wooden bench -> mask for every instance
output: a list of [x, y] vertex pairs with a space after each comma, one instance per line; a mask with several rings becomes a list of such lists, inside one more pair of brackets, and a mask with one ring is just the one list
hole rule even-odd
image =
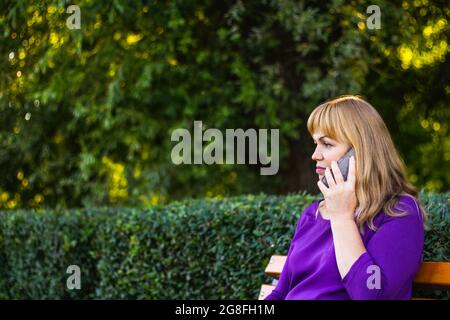
[[[450, 262], [423, 262], [414, 280], [414, 288], [432, 289], [439, 290], [450, 290]], [[273, 255], [270, 260], [265, 270], [266, 274], [277, 279], [278, 279], [280, 275], [286, 260], [286, 256], [278, 255]], [[272, 290], [277, 286], [274, 283], [272, 285], [266, 284], [262, 285], [258, 299], [262, 300], [273, 291]], [[423, 300], [423, 298], [413, 298], [413, 300]], [[276, 279], [272, 282], [278, 281]]]

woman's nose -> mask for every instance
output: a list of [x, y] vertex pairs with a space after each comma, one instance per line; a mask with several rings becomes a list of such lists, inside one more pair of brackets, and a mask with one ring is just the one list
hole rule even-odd
[[313, 154], [312, 155], [312, 160], [316, 161], [321, 160], [322, 160], [323, 157], [318, 150], [317, 146], [316, 149], [315, 149]]

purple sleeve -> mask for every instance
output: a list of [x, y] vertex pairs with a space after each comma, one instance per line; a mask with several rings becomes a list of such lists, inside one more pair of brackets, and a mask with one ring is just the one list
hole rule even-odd
[[291, 253], [295, 245], [293, 240], [294, 240], [301, 225], [306, 216], [306, 212], [309, 210], [312, 205], [306, 208], [297, 222], [296, 229], [289, 248], [287, 255], [286, 261], [284, 265], [278, 281], [276, 287], [264, 300], [284, 300], [284, 299], [288, 292], [290, 284], [290, 273], [288, 267], [288, 262], [290, 258]]
[[375, 233], [366, 246], [366, 251], [356, 260], [342, 280], [343, 284], [351, 298], [356, 300], [389, 299], [410, 299], [413, 279], [421, 264], [424, 236], [424, 229], [421, 215], [418, 207], [409, 205], [407, 211], [409, 215], [401, 217], [388, 217]]

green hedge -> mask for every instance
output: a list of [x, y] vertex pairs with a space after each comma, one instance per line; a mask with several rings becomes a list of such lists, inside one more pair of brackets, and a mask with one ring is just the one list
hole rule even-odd
[[[191, 200], [147, 208], [103, 208], [37, 212], [24, 210], [0, 212], [0, 299], [28, 298], [35, 299], [64, 298], [105, 299], [109, 298], [128, 299], [256, 299], [261, 284], [271, 281], [263, 272], [271, 254], [286, 254], [299, 215], [316, 197], [304, 193], [299, 195], [279, 196], [254, 195], [237, 197], [221, 200]], [[450, 240], [448, 203], [449, 193], [438, 195], [421, 195], [422, 201], [431, 215], [432, 228], [426, 235], [425, 260], [448, 261]], [[71, 290], [66, 289], [67, 267], [73, 263], [81, 267], [82, 290]]]

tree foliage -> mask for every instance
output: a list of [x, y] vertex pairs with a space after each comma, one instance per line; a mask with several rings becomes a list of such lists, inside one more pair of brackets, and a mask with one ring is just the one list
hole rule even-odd
[[[277, 192], [304, 189], [312, 191], [315, 183], [301, 183], [294, 171], [311, 180], [314, 164], [309, 160], [313, 144], [305, 129], [305, 122], [312, 109], [324, 100], [342, 94], [362, 94], [379, 110], [391, 130], [394, 139], [409, 168], [409, 178], [417, 186], [436, 191], [448, 190], [450, 174], [446, 169], [450, 158], [449, 120], [448, 7], [446, 1], [296, 1], [292, 0], [234, 1], [76, 1], [81, 10], [81, 30], [70, 30], [66, 25], [68, 2], [57, 0], [40, 1], [8, 0], [0, 3], [0, 71], [0, 206], [7, 208], [22, 207], [68, 207], [112, 204], [147, 205], [185, 197], [226, 195], [264, 191]], [[206, 126], [217, 128], [280, 128], [281, 173], [276, 176], [260, 177], [258, 167], [239, 165], [173, 165], [170, 159], [170, 133], [177, 128], [192, 128], [193, 120], [202, 120]], [[381, 30], [366, 29], [366, 7], [376, 3], [381, 9]], [[295, 159], [301, 159], [301, 165], [294, 169]]]

